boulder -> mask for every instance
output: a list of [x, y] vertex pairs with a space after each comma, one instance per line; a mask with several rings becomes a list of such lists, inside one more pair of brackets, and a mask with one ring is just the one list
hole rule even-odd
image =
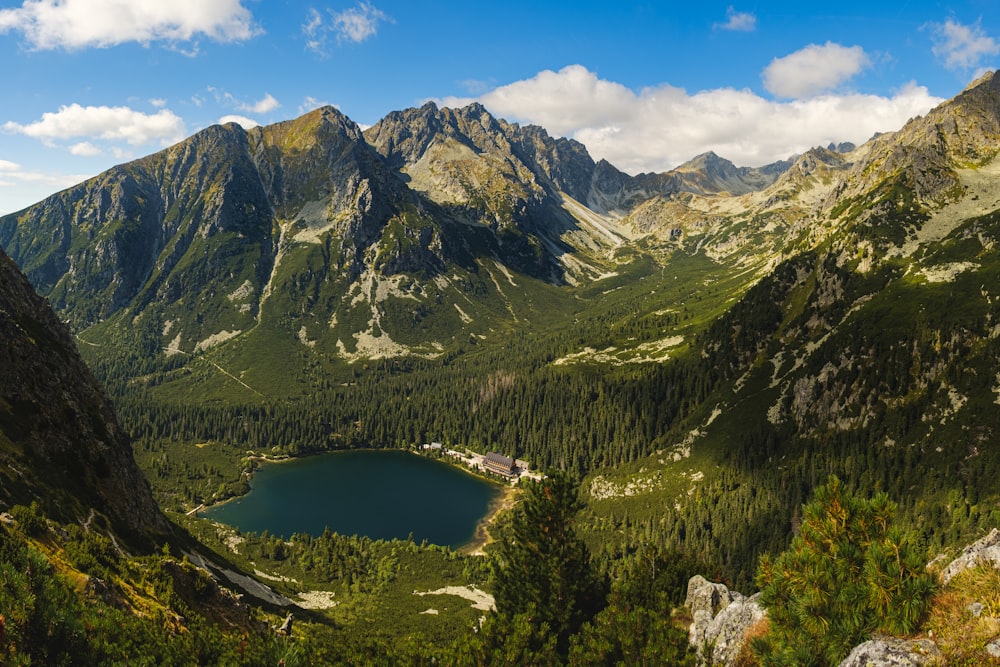
[[988, 535], [965, 548], [962, 553], [947, 566], [942, 573], [942, 581], [946, 584], [960, 572], [974, 567], [981, 562], [990, 562], [996, 567], [1000, 568], [1000, 532], [995, 527]]
[[718, 612], [733, 601], [734, 596], [724, 584], [710, 582], [700, 575], [694, 575], [689, 581], [685, 604], [691, 611], [693, 615], [700, 611], [708, 611], [710, 618], [714, 617]]
[[729, 604], [709, 623], [704, 633], [704, 640], [711, 649], [709, 664], [716, 665], [731, 665], [739, 653], [747, 632], [751, 627], [766, 617], [766, 611], [758, 602], [758, 594], [749, 598], [740, 597]]
[[841, 662], [839, 667], [912, 667], [922, 665], [932, 658], [942, 656], [934, 642], [928, 639], [908, 640], [893, 638], [876, 638], [856, 646], [847, 657]]
[[689, 643], [698, 651], [699, 665], [731, 665], [739, 652], [748, 629], [766, 617], [766, 611], [758, 604], [758, 594], [748, 598], [737, 592], [731, 591], [723, 584], [709, 582], [701, 576], [695, 576], [689, 582], [686, 604], [691, 610], [693, 619], [689, 632]]

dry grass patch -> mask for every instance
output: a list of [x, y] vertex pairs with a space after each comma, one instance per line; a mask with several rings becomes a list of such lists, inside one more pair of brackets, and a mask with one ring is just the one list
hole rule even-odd
[[[981, 565], [956, 575], [933, 599], [931, 615], [925, 626], [928, 636], [933, 639], [942, 653], [942, 657], [932, 664], [953, 666], [992, 665], [1000, 664], [1000, 660], [991, 657], [986, 650], [986, 645], [1000, 636], [1000, 570], [989, 565]], [[976, 603], [982, 604], [983, 608], [977, 617], [969, 607]]]
[[732, 667], [756, 667], [761, 664], [753, 652], [752, 648], [752, 644], [755, 639], [766, 636], [769, 630], [769, 619], [765, 617], [747, 629], [739, 652], [732, 663]]

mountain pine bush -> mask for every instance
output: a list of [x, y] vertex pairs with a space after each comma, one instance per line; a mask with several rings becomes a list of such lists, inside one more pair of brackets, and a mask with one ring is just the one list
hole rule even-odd
[[768, 608], [770, 632], [754, 641], [754, 651], [765, 665], [837, 665], [855, 645], [869, 638], [873, 633], [906, 634], [914, 631], [928, 612], [934, 587], [933, 577], [925, 571], [923, 555], [906, 533], [890, 525], [896, 507], [883, 492], [867, 500], [851, 494], [837, 477], [831, 476], [826, 484], [816, 489], [814, 501], [804, 505], [802, 527], [787, 551], [772, 560], [769, 556], [762, 557], [757, 577], [762, 603]]

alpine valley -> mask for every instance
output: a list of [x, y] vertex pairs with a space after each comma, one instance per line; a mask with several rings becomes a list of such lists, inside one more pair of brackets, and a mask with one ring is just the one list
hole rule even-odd
[[[494, 118], [484, 107], [407, 109], [364, 130], [331, 106], [267, 127], [212, 126], [165, 150], [122, 165], [0, 220], [0, 245], [56, 314], [49, 314], [17, 277], [3, 277], [0, 296], [30, 305], [31, 318], [0, 300], [0, 323], [13, 322], [0, 347], [0, 499], [18, 510], [3, 531], [22, 559], [44, 554], [63, 595], [125, 617], [169, 619], [142, 635], [165, 651], [155, 661], [301, 662], [495, 664], [566, 662], [574, 664], [672, 664], [696, 659], [686, 652], [688, 617], [673, 615], [693, 574], [704, 573], [747, 592], [766, 585], [757, 575], [760, 556], [784, 552], [810, 515], [801, 508], [832, 475], [861, 498], [886, 493], [924, 562], [977, 539], [1000, 522], [1000, 75], [989, 73], [928, 114], [865, 143], [824, 146], [761, 168], [742, 168], [710, 152], [666, 173], [630, 175], [590, 156], [583, 144]], [[417, 448], [432, 441], [479, 452], [498, 451], [551, 473], [554, 492], [542, 499], [529, 489], [514, 510], [499, 514], [485, 558], [405, 541], [377, 542], [357, 537], [244, 535], [190, 514], [198, 507], [244, 493], [258, 460], [351, 448]], [[533, 515], [521, 506], [573, 495], [578, 480], [580, 499], [563, 503], [584, 555], [577, 560], [590, 593], [542, 625], [510, 611], [503, 573], [513, 557], [503, 538]], [[497, 595], [495, 615], [461, 602], [439, 611], [411, 592], [453, 586]], [[268, 632], [295, 605], [298, 644]], [[71, 342], [109, 395], [122, 426], [87, 369], [78, 366]], [[0, 656], [13, 645], [0, 614]], [[541, 600], [524, 607], [547, 619]]]

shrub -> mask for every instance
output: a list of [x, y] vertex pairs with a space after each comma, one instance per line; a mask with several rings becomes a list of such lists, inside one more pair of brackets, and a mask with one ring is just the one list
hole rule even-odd
[[762, 603], [769, 609], [770, 629], [766, 636], [754, 640], [754, 651], [765, 665], [837, 665], [853, 647], [874, 633], [905, 634], [915, 631], [929, 608], [935, 580], [926, 571], [922, 554], [908, 535], [890, 525], [896, 507], [883, 492], [866, 501], [849, 493], [838, 478], [832, 476], [827, 484], [816, 489], [814, 500], [803, 507], [803, 525], [788, 550], [772, 561], [768, 556], [762, 557], [757, 577]]

